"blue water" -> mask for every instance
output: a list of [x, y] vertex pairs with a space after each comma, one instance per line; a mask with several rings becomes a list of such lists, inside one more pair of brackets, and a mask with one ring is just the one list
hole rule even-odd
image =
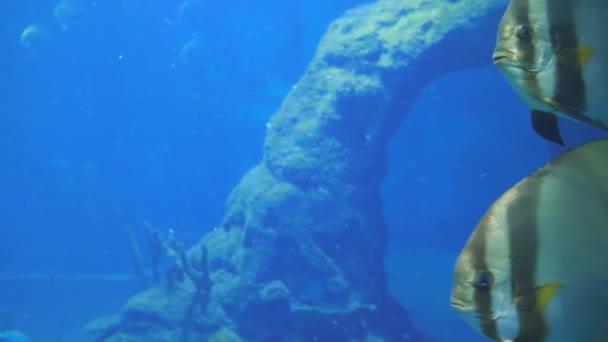
[[[5, 0], [0, 3], [0, 146], [2, 191], [0, 217], [0, 329], [21, 329], [36, 341], [82, 341], [80, 327], [90, 319], [118, 311], [126, 299], [142, 287], [124, 274], [132, 273], [130, 248], [125, 229], [149, 221], [166, 232], [172, 228], [179, 237], [194, 241], [221, 222], [225, 200], [244, 172], [260, 161], [266, 122], [307, 66], [327, 25], [344, 11], [364, 1], [344, 0], [242, 0], [214, 1], [110, 0], [104, 1], [72, 0], [71, 11], [57, 0]], [[392, 290], [409, 311], [416, 326], [443, 340], [482, 341], [447, 306], [454, 259], [485, 209], [508, 187], [561, 151], [538, 138], [530, 129], [527, 110], [493, 67], [480, 60], [480, 68], [446, 74], [427, 87], [390, 145], [390, 169], [382, 190], [391, 240], [386, 261]], [[583, 142], [590, 133], [585, 126], [565, 123], [568, 142]], [[23, 31], [33, 24], [36, 31], [25, 41], [19, 41]], [[494, 33], [483, 36], [491, 46]]]

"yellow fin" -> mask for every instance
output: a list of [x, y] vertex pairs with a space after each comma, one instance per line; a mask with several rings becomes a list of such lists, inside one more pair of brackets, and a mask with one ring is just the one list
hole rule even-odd
[[537, 307], [537, 311], [544, 311], [559, 290], [562, 286], [562, 284], [557, 282], [549, 283], [539, 287], [536, 289]]
[[582, 46], [575, 48], [567, 49], [559, 53], [558, 59], [562, 64], [567, 65], [571, 67], [578, 68], [582, 68], [586, 66], [594, 53], [594, 48], [591, 46]]

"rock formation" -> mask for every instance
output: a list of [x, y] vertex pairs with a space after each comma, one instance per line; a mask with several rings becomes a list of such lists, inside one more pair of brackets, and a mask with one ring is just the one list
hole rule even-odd
[[332, 24], [320, 43], [315, 58], [269, 122], [262, 161], [245, 175], [228, 199], [225, 217], [221, 225], [205, 237], [187, 253], [175, 258], [178, 276], [131, 298], [119, 315], [93, 322], [89, 327], [104, 341], [420, 341], [427, 340], [410, 325], [406, 311], [389, 295], [384, 267], [384, 255], [387, 236], [378, 189], [387, 169], [386, 151], [388, 142], [422, 88], [440, 74], [459, 68], [472, 67], [490, 58], [491, 50], [476, 39], [480, 32], [495, 32], [498, 18], [506, 0], [383, 0], [350, 10]]

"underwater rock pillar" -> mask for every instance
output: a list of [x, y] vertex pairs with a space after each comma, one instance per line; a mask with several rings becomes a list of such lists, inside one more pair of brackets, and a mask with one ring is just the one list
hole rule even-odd
[[194, 246], [188, 256], [193, 260], [207, 260], [211, 284], [208, 295], [184, 326], [184, 315], [196, 293], [196, 285], [187, 277], [170, 287], [158, 286], [133, 297], [126, 305], [120, 316], [106, 322], [104, 341], [222, 340], [271, 341], [420, 341], [425, 340], [411, 325], [405, 310], [390, 295], [384, 268], [387, 229], [383, 218], [379, 186], [387, 170], [387, 144], [422, 89], [439, 75], [459, 68], [474, 67], [484, 60], [490, 60], [492, 47], [479, 42], [478, 35], [493, 36], [505, 0], [473, 0], [465, 1], [431, 0], [406, 1], [386, 0], [353, 9], [331, 24], [306, 72], [284, 100], [279, 110], [269, 121], [262, 162], [245, 175], [228, 199], [226, 214], [222, 225], [202, 239], [208, 258], [200, 258], [201, 246]]

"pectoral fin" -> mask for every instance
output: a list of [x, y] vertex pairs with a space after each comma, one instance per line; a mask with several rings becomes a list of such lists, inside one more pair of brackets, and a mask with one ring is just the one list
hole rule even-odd
[[556, 115], [543, 111], [533, 110], [531, 114], [532, 118], [532, 124], [534, 129], [540, 136], [549, 141], [556, 143], [560, 145], [565, 146], [565, 144], [561, 136], [558, 124], [558, 119]]
[[592, 57], [594, 53], [594, 48], [591, 46], [579, 46], [581, 47], [566, 49], [559, 53], [558, 58], [559, 62], [564, 65], [574, 68], [584, 68]]
[[544, 311], [545, 309], [553, 299], [562, 286], [560, 283], [555, 282], [553, 283], [549, 283], [539, 287], [536, 290], [536, 299], [537, 297], [536, 310], [539, 311]]

